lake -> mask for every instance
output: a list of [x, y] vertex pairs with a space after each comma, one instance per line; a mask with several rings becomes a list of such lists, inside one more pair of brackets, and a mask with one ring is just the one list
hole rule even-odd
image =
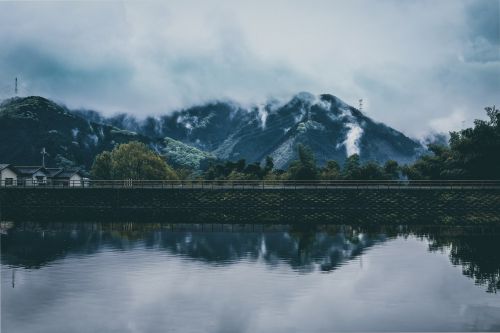
[[500, 231], [494, 228], [452, 228], [395, 226], [366, 228], [354, 226], [304, 225], [248, 225], [101, 223], [3, 223], [1, 230], [1, 332], [311, 332], [352, 331], [500, 331]]

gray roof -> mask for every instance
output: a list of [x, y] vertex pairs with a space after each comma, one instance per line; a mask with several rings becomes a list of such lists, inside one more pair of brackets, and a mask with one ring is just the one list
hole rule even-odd
[[41, 166], [15, 166], [15, 170], [19, 175], [24, 176], [30, 176], [37, 172], [37, 171], [41, 171], [46, 174], [46, 173]]
[[10, 164], [0, 164], [0, 171], [10, 166]]
[[61, 173], [65, 169], [61, 168], [45, 168], [44, 170], [48, 177], [54, 177]]
[[64, 170], [57, 174], [54, 178], [69, 178], [74, 175], [77, 174], [78, 174], [83, 177], [84, 175], [81, 170], [77, 169], [72, 169], [74, 170], [69, 169], [71, 170]]

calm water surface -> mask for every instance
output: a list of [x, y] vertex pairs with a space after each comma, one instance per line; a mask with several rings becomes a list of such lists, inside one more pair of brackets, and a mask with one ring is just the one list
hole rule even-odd
[[197, 226], [125, 224], [3, 224], [1, 240], [1, 332], [322, 332], [341, 331], [500, 331], [500, 237], [496, 232], [458, 229], [394, 228], [366, 230], [350, 226], [305, 228], [286, 226]]

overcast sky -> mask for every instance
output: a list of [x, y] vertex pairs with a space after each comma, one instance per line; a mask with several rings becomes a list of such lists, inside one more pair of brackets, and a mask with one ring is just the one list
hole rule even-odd
[[330, 93], [353, 105], [363, 97], [366, 114], [378, 121], [382, 121], [412, 136], [419, 137], [431, 131], [447, 131], [471, 124], [474, 118], [484, 118], [483, 106], [500, 104], [500, 0], [469, 1], [451, 0], [292, 1], [183, 0], [156, 2], [0, 2], [0, 98], [12, 97], [14, 76], [20, 79], [20, 95], [39, 95], [57, 100], [71, 107], [92, 108], [108, 114], [122, 111], [141, 116], [162, 113], [216, 99], [231, 99], [245, 104], [265, 102], [269, 98], [285, 99], [303, 90], [315, 94]]

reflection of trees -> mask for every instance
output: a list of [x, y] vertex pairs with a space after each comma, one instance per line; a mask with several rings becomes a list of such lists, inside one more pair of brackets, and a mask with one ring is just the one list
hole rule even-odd
[[50, 262], [69, 255], [83, 255], [97, 252], [105, 248], [122, 249], [126, 250], [136, 247], [159, 248], [178, 255], [212, 264], [228, 264], [242, 259], [261, 260], [272, 266], [284, 261], [294, 269], [306, 272], [316, 269], [331, 271], [343, 262], [361, 254], [363, 250], [378, 242], [384, 241], [385, 237], [380, 235], [361, 234], [357, 229], [332, 227], [320, 231], [310, 228], [287, 228], [281, 231], [233, 232], [211, 231], [185, 231], [171, 230], [168, 226], [137, 224], [101, 224], [47, 225], [32, 224], [15, 226], [2, 236], [2, 263], [6, 264], [31, 268], [38, 268]]
[[497, 292], [500, 288], [500, 238], [498, 230], [488, 230], [478, 233], [476, 229], [456, 228], [396, 227], [374, 228], [339, 226], [297, 226], [274, 229], [246, 230], [219, 227], [216, 231], [190, 227], [186, 230], [178, 230], [171, 225], [151, 224], [61, 224], [56, 225], [22, 224], [16, 225], [1, 236], [2, 264], [32, 268], [37, 268], [69, 255], [77, 256], [90, 254], [101, 251], [106, 248], [125, 250], [136, 248], [156, 248], [190, 259], [204, 262], [208, 264], [225, 265], [244, 259], [249, 260], [262, 260], [271, 266], [285, 262], [297, 271], [306, 272], [315, 270], [332, 271], [344, 262], [356, 257], [376, 243], [385, 241], [387, 237], [415, 235], [429, 239], [431, 252], [449, 247], [451, 263], [462, 266], [463, 274], [475, 280], [476, 284], [485, 285], [488, 292]]
[[452, 264], [461, 266], [464, 275], [474, 280], [476, 284], [486, 286], [488, 292], [492, 292], [496, 293], [500, 288], [500, 242], [500, 228], [495, 226], [444, 227], [428, 226], [410, 226], [406, 227], [387, 227], [383, 230], [385, 234], [394, 236], [398, 235], [406, 237], [409, 235], [425, 238], [429, 240], [429, 250], [433, 252], [448, 249], [450, 252], [449, 257]]
[[469, 235], [465, 234], [456, 236], [438, 235], [430, 235], [431, 241], [430, 250], [433, 251], [448, 247], [450, 251], [450, 261], [455, 265], [461, 265], [463, 274], [475, 280], [477, 284], [486, 286], [488, 292], [492, 292], [496, 293], [500, 288], [500, 238], [498, 234], [494, 235], [479, 235], [475, 234]]

